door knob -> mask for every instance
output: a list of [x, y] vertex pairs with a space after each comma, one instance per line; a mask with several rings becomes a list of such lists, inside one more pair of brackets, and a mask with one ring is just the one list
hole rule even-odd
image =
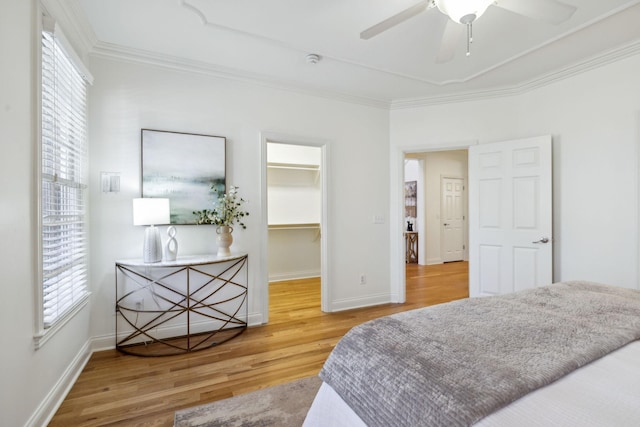
[[541, 239], [537, 241], [533, 241], [532, 243], [536, 244], [540, 243], [544, 243], [545, 244], [549, 242], [550, 240], [549, 238], [545, 237], [541, 238]]

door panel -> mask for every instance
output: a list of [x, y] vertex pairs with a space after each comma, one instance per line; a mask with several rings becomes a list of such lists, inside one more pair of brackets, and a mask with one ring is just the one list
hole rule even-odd
[[478, 249], [479, 251], [478, 262], [477, 267], [480, 273], [478, 277], [479, 281], [478, 285], [483, 292], [487, 294], [500, 294], [502, 274], [501, 273], [502, 246], [494, 245], [480, 245]]
[[513, 192], [514, 204], [514, 229], [536, 229], [539, 222], [537, 216], [539, 212], [538, 206], [539, 202], [538, 198], [539, 192], [537, 177], [520, 177], [513, 180], [514, 185]]
[[[478, 296], [502, 294], [552, 283], [552, 181], [551, 136], [545, 136], [529, 139], [486, 144], [471, 147], [469, 151], [470, 285], [470, 296]], [[539, 242], [543, 238], [548, 238], [548, 243]]]
[[516, 247], [514, 250], [514, 258], [513, 262], [514, 270], [514, 291], [532, 288], [535, 287], [538, 282], [537, 272], [538, 268], [537, 267], [539, 251], [536, 249]]
[[482, 179], [478, 181], [479, 195], [478, 199], [479, 205], [479, 224], [483, 229], [498, 228], [501, 223], [501, 197], [501, 185], [502, 187], [501, 179]]
[[441, 209], [442, 231], [442, 258], [444, 262], [460, 261], [464, 259], [464, 224], [465, 220], [464, 209], [464, 180], [460, 178], [442, 178], [441, 191]]

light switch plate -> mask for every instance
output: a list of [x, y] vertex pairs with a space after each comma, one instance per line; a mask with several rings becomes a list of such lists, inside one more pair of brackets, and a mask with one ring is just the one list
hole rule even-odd
[[103, 193], [116, 193], [120, 191], [120, 173], [110, 172], [101, 172], [101, 189]]

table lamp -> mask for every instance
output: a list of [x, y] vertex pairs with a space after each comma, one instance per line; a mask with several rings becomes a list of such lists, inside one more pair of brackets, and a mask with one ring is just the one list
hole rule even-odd
[[170, 208], [169, 199], [165, 198], [137, 198], [133, 200], [133, 221], [134, 225], [148, 225], [145, 231], [143, 247], [143, 262], [150, 263], [158, 262], [162, 260], [162, 245], [159, 231], [154, 225], [166, 224], [170, 223]]

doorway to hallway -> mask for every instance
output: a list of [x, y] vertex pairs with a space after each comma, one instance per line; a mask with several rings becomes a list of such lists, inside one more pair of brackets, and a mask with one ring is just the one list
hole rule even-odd
[[[468, 170], [467, 149], [444, 151], [429, 151], [404, 154], [405, 176], [405, 203], [403, 224], [413, 223], [414, 232], [412, 236], [417, 238], [417, 264], [412, 264], [406, 259], [404, 276], [406, 301], [421, 300], [426, 304], [442, 303], [455, 299], [466, 298], [469, 294], [469, 278], [467, 218], [468, 205], [467, 201], [466, 182]], [[412, 191], [407, 198], [407, 189], [415, 188], [415, 196]], [[414, 209], [408, 209], [409, 205], [415, 205]]]

